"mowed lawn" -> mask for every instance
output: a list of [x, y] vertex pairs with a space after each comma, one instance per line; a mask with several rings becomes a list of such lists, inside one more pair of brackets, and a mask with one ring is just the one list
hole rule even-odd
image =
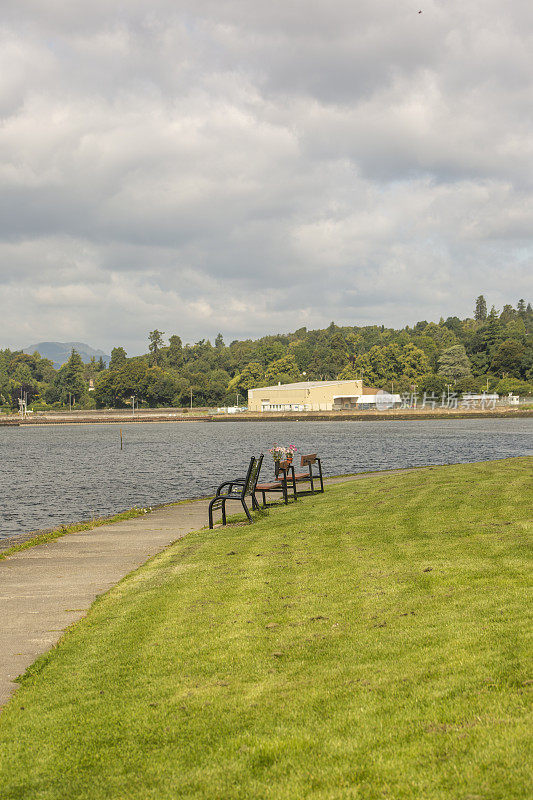
[[39, 660], [23, 679], [21, 688], [0, 716], [0, 799], [167, 800], [174, 798], [284, 798], [388, 798], [489, 800], [531, 797], [531, 620], [528, 616], [528, 584], [532, 459], [521, 458], [369, 478], [327, 488], [325, 495], [307, 498], [263, 516], [252, 526], [241, 525], [190, 534], [127, 578], [95, 603], [86, 619], [75, 625], [52, 652]]

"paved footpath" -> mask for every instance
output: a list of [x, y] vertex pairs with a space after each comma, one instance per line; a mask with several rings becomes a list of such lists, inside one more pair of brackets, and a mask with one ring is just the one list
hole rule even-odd
[[[207, 525], [208, 500], [199, 501], [164, 507], [144, 516], [61, 537], [47, 544], [41, 544], [13, 554], [0, 562], [0, 706], [6, 703], [17, 688], [14, 680], [41, 655], [56, 644], [66, 628], [84, 616], [96, 597], [109, 589], [127, 574], [145, 563], [148, 559], [188, 533]], [[328, 484], [370, 477], [369, 473], [356, 476], [329, 479]], [[407, 471], [376, 472], [371, 475], [382, 477]]]

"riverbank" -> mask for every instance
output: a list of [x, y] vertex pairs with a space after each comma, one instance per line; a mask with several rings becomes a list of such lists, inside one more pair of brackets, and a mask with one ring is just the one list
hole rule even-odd
[[[529, 732], [528, 622], [525, 595], [528, 573], [525, 545], [530, 534], [528, 485], [532, 460], [523, 458], [433, 469], [393, 476], [362, 477], [269, 513], [253, 525], [192, 532], [125, 579], [94, 604], [86, 619], [70, 629], [60, 643], [27, 672], [17, 693], [0, 717], [0, 782], [3, 800], [30, 797], [40, 800], [105, 800], [184, 797], [205, 799], [278, 798], [402, 797], [406, 800], [454, 800], [458, 797], [527, 797], [530, 787], [526, 753]], [[90, 561], [92, 536], [106, 538], [114, 525], [89, 534], [68, 536], [49, 546], [48, 560], [34, 565], [51, 567], [54, 551], [82, 536], [83, 561]], [[162, 511], [129, 523], [157, 535], [168, 519], [155, 524]], [[3, 564], [20, 562], [41, 549], [34, 548]], [[59, 608], [74, 603], [67, 594]]]
[[[113, 516], [66, 525], [47, 531], [39, 531], [1, 541], [6, 547], [0, 554], [0, 640], [3, 644], [0, 654], [0, 707], [16, 689], [14, 678], [57, 641], [63, 629], [82, 616], [99, 593], [109, 588], [132, 569], [173, 541], [191, 531], [207, 526], [209, 497], [204, 497], [147, 509], [136, 508]], [[407, 471], [392, 470], [385, 472], [331, 477], [324, 480], [328, 487], [348, 481], [397, 475]], [[66, 597], [71, 608], [63, 613]], [[56, 628], [50, 629], [52, 617]], [[433, 468], [424, 466], [416, 471]], [[227, 512], [239, 509], [232, 506]]]
[[137, 412], [134, 416], [130, 412], [122, 411], [36, 412], [22, 420], [14, 415], [0, 419], [0, 425], [21, 426], [75, 424], [110, 424], [114, 423], [129, 424], [166, 422], [171, 423], [201, 422], [212, 423], [239, 422], [314, 421], [415, 421], [502, 418], [533, 418], [533, 408], [503, 407], [494, 409], [396, 409], [385, 411], [368, 410], [355, 412], [327, 411], [317, 412], [282, 412], [223, 414], [211, 414], [207, 412], [200, 414], [154, 410]]
[[420, 466], [427, 464], [449, 464], [533, 454], [533, 419], [514, 417], [510, 419], [389, 420], [376, 422], [285, 420], [205, 424], [197, 421], [187, 425], [150, 424], [52, 425], [2, 429], [0, 436], [0, 481], [3, 491], [0, 512], [0, 539], [114, 514], [126, 509], [207, 496], [231, 474], [245, 474], [251, 454], [266, 453], [262, 476], [266, 481], [273, 472], [269, 450], [275, 442], [296, 445], [299, 454], [317, 452], [321, 458], [325, 476]]

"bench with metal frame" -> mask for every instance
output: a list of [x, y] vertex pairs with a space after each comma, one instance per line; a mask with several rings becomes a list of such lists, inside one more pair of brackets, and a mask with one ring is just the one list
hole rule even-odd
[[[301, 455], [301, 467], [307, 467], [307, 471], [297, 472], [292, 467], [292, 477], [295, 483], [309, 482], [312, 489], [303, 491], [298, 490], [297, 495], [306, 495], [324, 492], [324, 488], [321, 461], [317, 454]], [[318, 469], [318, 473], [313, 472], [313, 465], [317, 464]], [[319, 481], [320, 489], [315, 489], [315, 481]]]
[[213, 518], [213, 511], [220, 507], [222, 514], [222, 524], [226, 526], [226, 501], [231, 500], [240, 501], [247, 516], [249, 522], [252, 524], [253, 520], [245, 500], [246, 495], [251, 495], [252, 509], [259, 509], [259, 505], [255, 497], [255, 493], [258, 480], [264, 455], [262, 453], [259, 458], [253, 457], [251, 458], [246, 477], [224, 482], [217, 488], [215, 497], [210, 501], [208, 510], [209, 516], [209, 528], [212, 529], [214, 525]]
[[[289, 482], [291, 484], [293, 499], [297, 500], [296, 482], [293, 476], [294, 474], [290, 461], [281, 461], [276, 466], [276, 478], [274, 481], [258, 484], [256, 486], [256, 491], [262, 493], [262, 504], [263, 508], [274, 505], [266, 502], [266, 493], [282, 493], [284, 504], [288, 504], [289, 488]], [[292, 469], [292, 477], [288, 480], [288, 475]]]

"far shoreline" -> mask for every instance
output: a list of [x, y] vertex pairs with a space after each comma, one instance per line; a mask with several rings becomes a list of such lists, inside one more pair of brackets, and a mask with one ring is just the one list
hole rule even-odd
[[507, 408], [501, 410], [491, 409], [423, 410], [419, 409], [407, 410], [342, 412], [336, 411], [308, 412], [278, 412], [227, 414], [200, 413], [190, 414], [157, 410], [139, 412], [134, 416], [126, 412], [112, 411], [50, 412], [39, 412], [39, 416], [31, 417], [22, 420], [12, 415], [0, 420], [0, 427], [16, 427], [62, 425], [99, 424], [185, 423], [200, 422], [206, 423], [257, 422], [351, 421], [356, 422], [391, 421], [419, 421], [485, 419], [523, 419], [533, 417], [533, 408], [523, 409]]

